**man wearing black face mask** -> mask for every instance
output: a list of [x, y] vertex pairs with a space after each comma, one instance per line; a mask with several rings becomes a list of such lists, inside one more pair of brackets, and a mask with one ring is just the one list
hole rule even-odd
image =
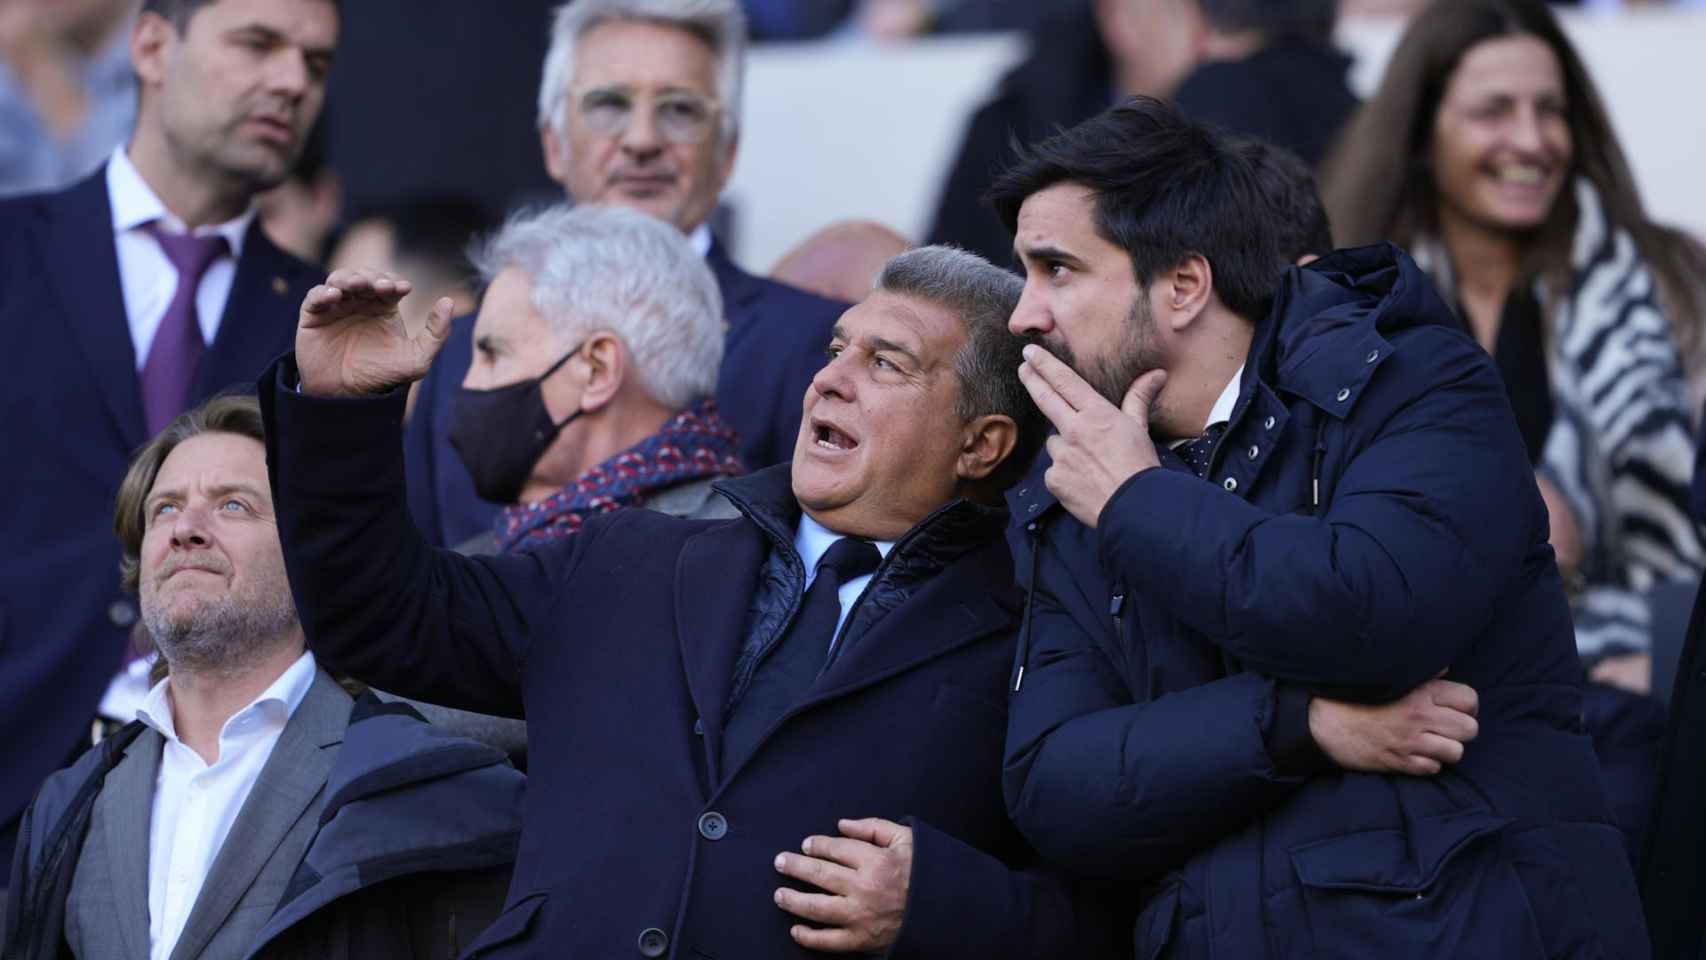
[[475, 255], [487, 288], [474, 328], [474, 360], [453, 402], [449, 436], [484, 499], [507, 505], [490, 531], [463, 544], [463, 552], [504, 553], [576, 533], [588, 515], [639, 505], [680, 516], [711, 518], [733, 516], [733, 508], [710, 490], [712, 479], [743, 473], [737, 438], [711, 401], [722, 350], [721, 299], [710, 271], [678, 232], [630, 210], [592, 207], [558, 208], [515, 217]]

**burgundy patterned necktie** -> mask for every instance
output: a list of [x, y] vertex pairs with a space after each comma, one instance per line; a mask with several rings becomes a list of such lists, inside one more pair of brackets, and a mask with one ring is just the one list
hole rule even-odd
[[227, 248], [225, 237], [218, 235], [197, 236], [164, 232], [156, 220], [143, 227], [157, 242], [179, 274], [176, 290], [155, 334], [141, 374], [141, 388], [148, 437], [152, 438], [189, 405], [190, 391], [205, 346], [197, 314], [196, 297], [200, 282], [207, 269]]

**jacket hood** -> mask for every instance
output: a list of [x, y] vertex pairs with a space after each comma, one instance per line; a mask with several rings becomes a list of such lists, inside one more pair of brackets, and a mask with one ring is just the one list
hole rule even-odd
[[[1353, 409], [1367, 382], [1392, 349], [1388, 338], [1399, 330], [1437, 324], [1461, 331], [1461, 325], [1422, 269], [1400, 247], [1385, 243], [1337, 251], [1303, 268], [1288, 268], [1266, 318], [1257, 325], [1240, 389], [1240, 411], [1247, 398], [1253, 378], [1258, 377], [1277, 391], [1300, 396], [1333, 416], [1342, 417]], [[1014, 523], [1022, 525], [1041, 518], [1058, 503], [1042, 481], [1051, 461], [1044, 448], [1025, 477], [1006, 496]], [[1158, 450], [1164, 465], [1177, 458], [1164, 446]]]
[[1256, 327], [1242, 389], [1247, 392], [1251, 376], [1258, 376], [1277, 391], [1300, 396], [1333, 416], [1342, 417], [1353, 409], [1364, 385], [1390, 352], [1389, 338], [1400, 330], [1435, 324], [1460, 329], [1453, 313], [1412, 258], [1395, 245], [1384, 243], [1338, 251], [1303, 268], [1288, 269], [1267, 318]]
[[430, 871], [473, 870], [513, 861], [518, 846], [526, 777], [511, 766], [502, 751], [431, 726], [407, 703], [381, 701], [370, 692], [356, 701], [340, 752], [326, 785], [328, 797], [317, 833], [275, 911], [249, 954], [253, 956], [286, 930], [341, 897], [400, 876]]

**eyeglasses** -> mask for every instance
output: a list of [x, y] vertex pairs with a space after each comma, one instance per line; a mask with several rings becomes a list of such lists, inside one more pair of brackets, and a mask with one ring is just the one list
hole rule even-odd
[[675, 144], [696, 144], [704, 141], [711, 133], [721, 106], [718, 101], [688, 91], [668, 91], [652, 96], [638, 95], [627, 87], [589, 87], [571, 90], [573, 109], [586, 130], [596, 136], [619, 136], [627, 130], [634, 116], [636, 100], [649, 100], [653, 126], [664, 139]]

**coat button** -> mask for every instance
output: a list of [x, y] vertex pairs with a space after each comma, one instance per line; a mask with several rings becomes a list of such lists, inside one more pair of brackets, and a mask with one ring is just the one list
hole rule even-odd
[[1269, 415], [1263, 422], [1263, 426], [1265, 430], [1272, 430], [1276, 424], [1276, 417]]
[[694, 734], [700, 736], [704, 735], [703, 719], [696, 719], [693, 729]]
[[1253, 460], [1257, 459], [1260, 453], [1259, 446], [1253, 445], [1248, 448], [1247, 455], [1248, 459]]
[[1223, 482], [1224, 489], [1230, 492], [1235, 492], [1238, 487], [1238, 483], [1236, 479], [1232, 477], [1227, 477]]
[[1369, 351], [1365, 362], [1368, 364], [1373, 364], [1379, 357], [1379, 349]]
[[112, 626], [122, 629], [127, 629], [134, 625], [137, 620], [137, 611], [135, 605], [127, 599], [120, 599], [112, 601], [107, 610], [108, 619]]
[[1339, 402], [1344, 402], [1350, 397], [1350, 390], [1347, 388], [1341, 388], [1336, 395], [1336, 400]]
[[706, 840], [717, 841], [723, 838], [729, 829], [725, 817], [719, 813], [713, 811], [703, 814], [698, 821], [698, 831]]
[[654, 927], [643, 930], [639, 936], [637, 943], [638, 949], [641, 955], [648, 958], [655, 958], [664, 956], [668, 948], [668, 936], [663, 930]]

